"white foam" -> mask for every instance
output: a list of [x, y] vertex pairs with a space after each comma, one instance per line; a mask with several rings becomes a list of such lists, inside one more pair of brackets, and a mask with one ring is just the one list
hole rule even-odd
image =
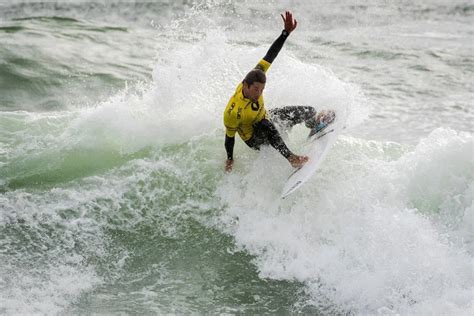
[[[55, 188], [41, 192], [28, 192], [20, 190], [5, 193], [0, 200], [0, 224], [3, 228], [11, 226], [25, 242], [18, 246], [17, 234], [7, 234], [1, 243], [8, 255], [0, 254], [0, 311], [9, 314], [49, 314], [64, 313], [85, 293], [115, 277], [120, 277], [129, 253], [118, 245], [108, 246], [108, 237], [103, 233], [110, 227], [130, 228], [142, 221], [151, 221], [137, 205], [147, 206], [149, 200], [156, 200], [162, 193], [164, 185], [155, 187], [152, 180], [156, 177], [156, 172], [165, 171], [180, 176], [180, 170], [174, 167], [173, 162], [161, 161], [134, 160], [129, 164], [106, 175], [89, 177], [70, 186]], [[155, 228], [165, 235], [173, 236], [177, 229], [174, 221], [180, 221], [180, 207], [170, 208], [175, 213], [171, 216], [165, 212], [148, 215], [162, 218], [162, 225]], [[106, 257], [113, 259], [107, 262], [108, 271], [104, 273], [96, 272], [98, 265], [89, 263], [91, 259]], [[168, 190], [165, 194], [173, 194], [174, 190]], [[141, 192], [142, 186], [146, 184], [145, 192]]]
[[[438, 129], [413, 149], [405, 149], [401, 146], [355, 140], [349, 137], [341, 137], [320, 171], [303, 189], [288, 200], [278, 201], [279, 183], [283, 183], [285, 164], [278, 156], [260, 157], [244, 160], [249, 169], [224, 179], [219, 193], [226, 209], [220, 220], [226, 230], [235, 237], [237, 245], [255, 256], [255, 261], [262, 277], [300, 281], [306, 284], [311, 300], [307, 303], [325, 308], [329, 306], [335, 312], [424, 314], [435, 311], [441, 314], [468, 313], [472, 306], [472, 301], [468, 294], [473, 287], [472, 252], [467, 252], [472, 242], [472, 235], [463, 235], [464, 243], [452, 243], [452, 235], [465, 233], [472, 224], [464, 221], [472, 216], [472, 185], [473, 179], [471, 154], [473, 139], [471, 135], [459, 134], [451, 130]], [[416, 198], [427, 199], [433, 204], [426, 209], [420, 208]], [[456, 197], [463, 202], [452, 209], [445, 202]], [[435, 215], [446, 207], [444, 218], [450, 221], [439, 220]], [[454, 220], [458, 225], [450, 225]]]
[[[17, 266], [13, 267], [2, 267], [2, 278], [0, 281], [1, 288], [6, 287], [8, 291], [2, 290], [0, 297], [0, 311], [10, 314], [55, 314], [60, 313], [79, 297], [82, 292], [87, 291], [100, 284], [100, 280], [92, 268], [78, 268], [73, 265], [59, 264], [51, 263], [48, 268], [24, 269]], [[73, 258], [74, 262], [78, 260]]]

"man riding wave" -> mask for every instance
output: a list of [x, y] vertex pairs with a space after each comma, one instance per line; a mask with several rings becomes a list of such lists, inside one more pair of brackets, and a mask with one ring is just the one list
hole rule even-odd
[[312, 106], [288, 106], [266, 111], [262, 94], [265, 87], [267, 71], [278, 54], [287, 38], [297, 26], [297, 21], [293, 19], [292, 12], [286, 11], [285, 16], [281, 15], [284, 23], [284, 29], [281, 34], [274, 42], [264, 57], [259, 62], [254, 69], [249, 72], [238, 86], [229, 101], [224, 112], [224, 124], [226, 128], [225, 145], [227, 156], [225, 171], [230, 172], [233, 166], [233, 150], [235, 142], [235, 134], [238, 133], [241, 139], [250, 147], [257, 150], [263, 145], [270, 145], [280, 152], [294, 168], [301, 168], [308, 160], [308, 156], [300, 156], [293, 153], [287, 147], [272, 120], [284, 121], [287, 128], [304, 122], [306, 127], [311, 128], [310, 135], [320, 131], [333, 121], [335, 116], [333, 111], [317, 113]]

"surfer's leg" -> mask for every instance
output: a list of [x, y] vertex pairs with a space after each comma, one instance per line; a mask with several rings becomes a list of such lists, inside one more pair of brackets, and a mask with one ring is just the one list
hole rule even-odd
[[249, 140], [245, 142], [249, 147], [259, 150], [260, 146], [264, 144], [268, 144], [275, 148], [278, 151], [287, 159], [291, 156], [293, 156], [293, 154], [288, 148], [284, 142], [280, 134], [272, 122], [267, 119], [264, 119], [255, 125], [253, 136]]
[[255, 123], [253, 132], [251, 138], [245, 142], [248, 146], [252, 148], [252, 149], [259, 150], [262, 145], [266, 144], [268, 145], [269, 143], [267, 139], [267, 129], [264, 124], [261, 123], [263, 122], [260, 122], [256, 124]]
[[314, 107], [308, 106], [285, 106], [285, 107], [269, 110], [269, 113], [272, 119], [279, 125], [281, 125], [286, 128], [290, 128], [297, 124], [303, 123], [304, 122], [307, 127], [310, 128], [314, 127], [316, 124], [316, 111]]
[[260, 146], [264, 144], [265, 144], [265, 139], [262, 137], [264, 136], [259, 134], [255, 129], [254, 132], [251, 138], [245, 142], [249, 147], [256, 150], [260, 150]]

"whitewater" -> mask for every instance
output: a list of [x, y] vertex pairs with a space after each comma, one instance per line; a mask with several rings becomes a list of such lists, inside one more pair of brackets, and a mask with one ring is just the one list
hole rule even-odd
[[[474, 183], [472, 5], [465, 1], [311, 1], [161, 1], [149, 2], [5, 1], [0, 4], [0, 253], [0, 314], [287, 314], [298, 313], [322, 315], [469, 315], [473, 313]], [[281, 190], [292, 168], [272, 147], [255, 152], [236, 138], [234, 171], [225, 174], [223, 110], [239, 81], [261, 59], [282, 30], [281, 12], [291, 9], [299, 23], [269, 70], [264, 96], [267, 109], [293, 104], [334, 109], [346, 126], [316, 174], [302, 188], [282, 201]], [[307, 131], [303, 125], [282, 133], [290, 148], [298, 153], [304, 149]]]

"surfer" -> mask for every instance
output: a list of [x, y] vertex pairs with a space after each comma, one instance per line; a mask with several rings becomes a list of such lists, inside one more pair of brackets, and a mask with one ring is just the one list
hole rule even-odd
[[286, 39], [297, 26], [297, 22], [293, 17], [291, 12], [286, 11], [285, 15], [281, 14], [284, 24], [284, 29], [281, 34], [274, 42], [264, 57], [259, 62], [255, 68], [249, 72], [238, 86], [228, 103], [224, 112], [224, 124], [226, 128], [225, 145], [227, 156], [225, 171], [230, 172], [233, 166], [233, 150], [235, 142], [235, 134], [238, 133], [242, 140], [250, 147], [257, 150], [263, 145], [270, 145], [280, 152], [289, 162], [293, 167], [298, 168], [304, 165], [308, 160], [308, 156], [300, 156], [291, 152], [284, 142], [274, 123], [279, 123], [288, 128], [304, 122], [307, 127], [311, 129], [310, 135], [321, 130], [334, 119], [333, 111], [317, 113], [312, 106], [288, 106], [267, 111], [265, 109], [262, 95], [266, 81], [266, 72], [269, 68], [283, 46]]

